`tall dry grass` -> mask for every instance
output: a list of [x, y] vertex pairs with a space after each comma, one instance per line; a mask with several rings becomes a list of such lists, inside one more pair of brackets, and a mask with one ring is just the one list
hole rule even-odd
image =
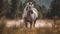
[[[0, 24], [0, 34], [60, 34], [60, 31], [58, 27], [54, 28], [47, 28], [49, 27], [45, 28], [46, 27], [42, 28], [30, 28], [32, 29], [23, 27], [23, 25], [20, 27], [18, 27], [14, 26], [9, 28], [5, 26], [6, 24], [4, 20], [2, 20]], [[60, 23], [60, 21], [55, 21], [58, 22]], [[58, 32], [58, 30], [59, 30], [59, 31]]]
[[2, 34], [4, 28], [6, 23], [2, 20], [0, 20], [0, 34]]

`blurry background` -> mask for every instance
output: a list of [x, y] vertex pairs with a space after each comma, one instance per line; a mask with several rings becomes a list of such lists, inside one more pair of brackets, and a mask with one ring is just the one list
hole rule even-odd
[[37, 9], [39, 12], [39, 18], [43, 18], [43, 19], [47, 18], [52, 19], [57, 18], [58, 19], [59, 18], [60, 20], [60, 15], [59, 17], [60, 13], [60, 9], [59, 11], [60, 7], [60, 2], [59, 4], [60, 1], [58, 0], [0, 0], [0, 18], [6, 17], [4, 18], [8, 19], [12, 19], [21, 18], [22, 12], [23, 14], [23, 10], [24, 8], [26, 3], [30, 1], [33, 1], [31, 2], [35, 3], [35, 5]]

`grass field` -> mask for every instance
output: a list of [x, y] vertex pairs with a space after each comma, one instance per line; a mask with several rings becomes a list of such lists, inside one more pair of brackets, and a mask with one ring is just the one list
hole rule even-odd
[[[0, 34], [60, 34], [60, 27], [55, 26], [57, 27], [52, 26], [54, 27], [41, 27], [37, 28], [35, 27], [34, 29], [34, 27], [30, 29], [31, 28], [20, 27], [16, 27], [14, 26], [9, 28], [5, 26], [6, 25], [2, 23], [1, 25], [0, 23]], [[60, 20], [55, 21], [58, 23], [59, 23], [60, 23]], [[51, 21], [51, 22], [53, 21], [49, 20], [47, 22]], [[42, 20], [45, 21], [47, 20]], [[39, 21], [39, 20], [38, 19], [38, 21]], [[2, 20], [2, 22], [3, 22], [3, 21]], [[59, 25], [60, 24], [58, 24], [58, 25]]]

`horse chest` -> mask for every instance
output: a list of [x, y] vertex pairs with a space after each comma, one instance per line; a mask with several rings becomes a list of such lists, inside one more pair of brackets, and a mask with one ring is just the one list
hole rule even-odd
[[26, 21], [32, 21], [32, 18], [30, 14], [27, 14], [27, 16], [25, 18]]

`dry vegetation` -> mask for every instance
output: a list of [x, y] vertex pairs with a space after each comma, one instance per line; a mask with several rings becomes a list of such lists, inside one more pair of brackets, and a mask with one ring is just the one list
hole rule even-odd
[[[43, 27], [45, 28], [33, 28], [29, 29], [31, 28], [19, 27], [15, 27], [15, 26], [8, 28], [6, 27], [4, 21], [1, 21], [0, 26], [0, 34], [60, 34], [60, 27], [56, 27], [48, 28]], [[60, 24], [60, 20], [55, 21], [58, 23], [59, 22]], [[60, 25], [55, 24], [58, 26]], [[49, 20], [48, 19], [48, 21], [49, 21]]]

